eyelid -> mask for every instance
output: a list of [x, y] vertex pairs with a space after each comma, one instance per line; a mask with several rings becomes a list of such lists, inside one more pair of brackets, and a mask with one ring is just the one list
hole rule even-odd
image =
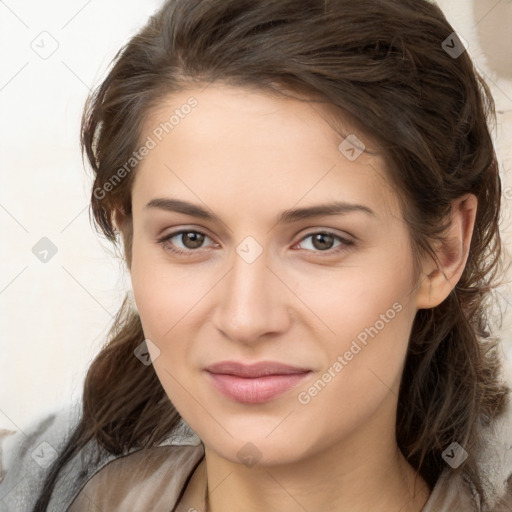
[[316, 256], [325, 257], [336, 255], [346, 250], [350, 247], [355, 245], [355, 238], [350, 235], [346, 236], [341, 235], [329, 228], [315, 228], [311, 231], [309, 231], [301, 236], [299, 240], [293, 245], [296, 246], [306, 239], [317, 234], [325, 234], [330, 235], [341, 242], [338, 246], [323, 251], [319, 250], [313, 250], [303, 249], [308, 253], [310, 253]]
[[[157, 236], [156, 243], [164, 244], [173, 238], [177, 236], [182, 234], [191, 232], [200, 234], [208, 238], [213, 241], [213, 238], [207, 233], [202, 230], [194, 228], [181, 228], [179, 229], [168, 233], [158, 237]], [[178, 251], [191, 253], [195, 252], [199, 252], [200, 248], [195, 250], [191, 249], [187, 250], [178, 249]], [[220, 245], [215, 242], [214, 243], [216, 245]]]
[[309, 236], [320, 233], [328, 234], [343, 240], [346, 242], [357, 242], [357, 237], [347, 232], [340, 233], [333, 228], [329, 228], [318, 226], [316, 227], [310, 228], [304, 233], [300, 235], [300, 241]]

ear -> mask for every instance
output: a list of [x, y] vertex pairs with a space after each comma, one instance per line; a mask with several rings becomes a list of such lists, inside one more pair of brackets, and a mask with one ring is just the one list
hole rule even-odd
[[435, 249], [437, 263], [431, 257], [426, 258], [422, 266], [422, 278], [416, 298], [417, 309], [429, 309], [435, 307], [445, 300], [456, 285], [462, 274], [468, 258], [470, 245], [477, 211], [477, 198], [472, 194], [468, 194], [453, 201], [450, 214], [451, 222], [443, 234], [443, 241], [438, 243]]

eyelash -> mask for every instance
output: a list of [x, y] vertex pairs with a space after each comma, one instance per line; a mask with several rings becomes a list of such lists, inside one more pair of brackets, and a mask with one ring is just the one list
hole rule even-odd
[[[167, 246], [166, 248], [166, 243], [171, 239], [178, 235], [185, 233], [195, 233], [210, 238], [206, 233], [198, 230], [185, 229], [173, 232], [163, 236], [157, 240], [157, 243], [161, 244], [163, 247], [171, 252], [180, 256], [193, 257], [194, 253], [199, 251], [201, 249], [196, 249], [182, 250], [175, 247]], [[346, 250], [349, 247], [354, 245], [354, 242], [342, 237], [331, 231], [327, 230], [321, 230], [306, 234], [299, 242], [301, 242], [306, 239], [317, 234], [321, 234], [330, 235], [339, 240], [342, 243], [336, 248], [323, 251], [317, 250], [306, 250], [309, 252], [313, 252], [322, 257], [322, 255], [331, 256]]]

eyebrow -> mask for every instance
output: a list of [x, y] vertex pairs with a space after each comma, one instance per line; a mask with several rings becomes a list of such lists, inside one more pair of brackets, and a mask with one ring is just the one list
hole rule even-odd
[[[285, 210], [278, 215], [277, 220], [278, 224], [292, 223], [301, 220], [322, 216], [327, 216], [342, 215], [354, 212], [361, 212], [372, 216], [376, 215], [374, 211], [367, 206], [339, 201], [306, 207]], [[211, 212], [199, 206], [189, 202], [181, 200], [169, 198], [154, 198], [145, 205], [145, 209], [155, 208], [184, 214], [207, 220], [222, 222], [220, 218]]]

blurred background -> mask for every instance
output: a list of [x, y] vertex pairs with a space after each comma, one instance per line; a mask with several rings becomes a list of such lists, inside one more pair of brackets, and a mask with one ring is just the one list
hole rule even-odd
[[[0, 228], [2, 232], [0, 279], [0, 429], [20, 430], [34, 419], [79, 398], [87, 367], [104, 342], [113, 318], [129, 285], [129, 280], [122, 261], [91, 227], [88, 209], [90, 177], [84, 170], [78, 143], [81, 112], [88, 92], [100, 82], [116, 52], [159, 5], [161, 1], [81, 0], [30, 2], [0, 1], [0, 107], [2, 114], [0, 121]], [[466, 42], [468, 51], [479, 71], [488, 81], [496, 101], [497, 125], [493, 134], [501, 166], [504, 188], [502, 230], [509, 252], [512, 240], [512, 0], [444, 0], [438, 2], [456, 31]], [[505, 311], [502, 333], [504, 355], [512, 375], [510, 350], [512, 346], [510, 303], [512, 296], [508, 284], [495, 292]]]

